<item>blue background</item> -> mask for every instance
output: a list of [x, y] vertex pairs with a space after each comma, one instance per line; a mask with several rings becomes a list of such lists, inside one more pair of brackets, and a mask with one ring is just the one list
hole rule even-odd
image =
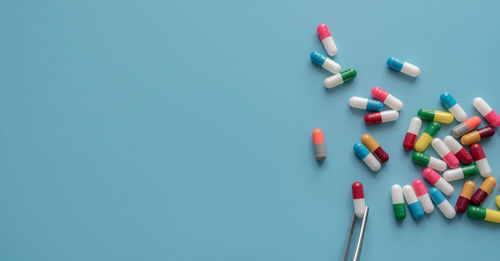
[[[470, 102], [479, 95], [500, 111], [498, 76], [500, 36], [498, 1], [469, 2], [441, 1], [235, 1], [225, 0], [203, 1], [97, 1], [48, 1], [5, 0], [0, 3], [0, 260], [340, 260], [352, 211], [351, 184], [356, 180], [364, 183], [367, 203], [371, 208], [361, 260], [419, 260], [423, 258], [457, 260], [497, 256], [500, 226], [459, 216], [449, 222], [438, 210], [417, 223], [409, 216], [401, 224], [394, 221], [389, 190], [393, 183], [404, 185], [421, 176], [422, 167], [413, 164], [409, 153], [402, 150], [402, 141], [411, 118], [420, 107], [441, 109], [439, 93], [449, 90], [470, 115], [477, 114]], [[362, 111], [347, 107], [349, 96], [368, 96], [372, 86], [381, 86], [406, 103], [398, 121], [375, 126], [364, 126]], [[340, 51], [334, 59], [345, 68], [355, 67], [359, 75], [352, 81], [329, 91], [321, 85], [329, 73], [311, 64], [309, 55], [312, 50], [324, 51], [315, 31], [318, 23], [328, 24]], [[376, 175], [368, 170], [354, 155], [351, 147], [365, 132], [372, 134], [392, 157]], [[420, 66], [422, 73], [416, 80], [388, 70], [385, 61], [393, 54]], [[329, 158], [321, 165], [314, 160], [311, 133], [314, 128], [324, 129]], [[482, 143], [496, 178], [498, 174], [499, 134]], [[483, 205], [496, 210], [494, 198], [499, 192], [498, 186]], [[457, 192], [449, 199], [454, 206], [463, 181], [453, 182]], [[438, 136], [444, 138], [456, 123], [443, 128]], [[472, 179], [478, 183], [482, 180], [478, 175]]]

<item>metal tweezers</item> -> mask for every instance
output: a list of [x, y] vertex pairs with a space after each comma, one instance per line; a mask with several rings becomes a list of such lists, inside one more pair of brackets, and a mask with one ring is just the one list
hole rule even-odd
[[[363, 215], [361, 227], [355, 252], [354, 257], [352, 260], [355, 261], [359, 260], [360, 253], [361, 251], [361, 247], [363, 240], [364, 232], [366, 225], [368, 214], [368, 206], [365, 206], [365, 210]], [[354, 213], [353, 214], [351, 222], [345, 247], [343, 256], [342, 261], [347, 261], [348, 259], [349, 252], [351, 239], [353, 234], [354, 226], [356, 219], [356, 217]]]

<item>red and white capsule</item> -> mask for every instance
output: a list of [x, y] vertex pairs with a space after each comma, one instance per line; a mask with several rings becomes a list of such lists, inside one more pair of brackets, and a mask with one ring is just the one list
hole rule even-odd
[[439, 155], [447, 164], [449, 167], [453, 169], [458, 167], [460, 163], [456, 156], [451, 152], [441, 139], [437, 138], [434, 138], [431, 144], [434, 149]]
[[403, 102], [390, 94], [386, 91], [382, 89], [379, 87], [374, 87], [371, 91], [372, 96], [376, 99], [382, 102], [392, 109], [399, 111], [403, 109]]
[[473, 100], [473, 104], [474, 106], [487, 121], [494, 127], [499, 127], [500, 125], [500, 116], [480, 97], [478, 97]]
[[397, 120], [399, 116], [399, 113], [395, 110], [390, 110], [386, 111], [369, 113], [364, 116], [365, 123], [369, 125], [393, 121]]
[[473, 160], [472, 156], [456, 139], [451, 136], [447, 136], [444, 138], [444, 142], [446, 145], [451, 151], [463, 164], [467, 165], [471, 164]]
[[482, 148], [480, 144], [476, 143], [473, 143], [470, 148], [476, 165], [478, 168], [480, 175], [485, 178], [490, 177], [492, 172], [489, 164]]
[[422, 124], [422, 120], [418, 117], [413, 117], [410, 122], [410, 124], [407, 130], [405, 138], [403, 143], [403, 147], [407, 150], [411, 150], [413, 149]]
[[428, 214], [432, 213], [434, 210], [434, 206], [431, 200], [423, 181], [420, 179], [415, 179], [412, 183], [412, 185], [414, 189], [418, 199], [420, 202], [425, 213]]
[[365, 209], [366, 204], [365, 203], [365, 199], [363, 186], [361, 182], [354, 182], [352, 185], [352, 192], [353, 198], [354, 212], [357, 217], [363, 217]]
[[321, 40], [329, 56], [335, 56], [337, 52], [337, 47], [332, 37], [328, 28], [325, 24], [322, 24], [318, 25], [317, 30], [319, 37]]

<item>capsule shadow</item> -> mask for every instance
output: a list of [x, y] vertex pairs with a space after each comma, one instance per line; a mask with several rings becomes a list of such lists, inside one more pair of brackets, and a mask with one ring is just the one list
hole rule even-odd
[[387, 69], [392, 76], [401, 78], [403, 80], [409, 83], [412, 83], [416, 81], [418, 77], [413, 77], [400, 72], [398, 72], [387, 67]]

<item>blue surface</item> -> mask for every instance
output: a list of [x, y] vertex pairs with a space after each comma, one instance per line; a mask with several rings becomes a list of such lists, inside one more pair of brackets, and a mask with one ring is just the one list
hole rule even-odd
[[[408, 124], [419, 108], [443, 109], [438, 96], [445, 90], [453, 94], [470, 116], [477, 115], [471, 100], [478, 95], [500, 111], [498, 69], [500, 38], [499, 1], [484, 1], [478, 4], [443, 1], [370, 1], [363, 3], [352, 1], [162, 1], [156, 0], [134, 1], [54, 1], [0, 1], [0, 227], [0, 260], [340, 260], [352, 211], [351, 183], [361, 180], [370, 211], [361, 260], [421, 260], [425, 258], [449, 260], [475, 260], [479, 250], [483, 258], [496, 259], [500, 226], [459, 215], [451, 221], [435, 212], [416, 222], [409, 216], [401, 223], [394, 220], [390, 194], [391, 184], [408, 184], [421, 176], [422, 167], [411, 162], [411, 153], [403, 151], [402, 143]], [[347, 106], [349, 96], [369, 96], [372, 86], [381, 86], [406, 103], [398, 121], [366, 127], [362, 119], [365, 112]], [[311, 63], [309, 55], [312, 50], [324, 51], [315, 31], [319, 22], [328, 24], [340, 52], [333, 58], [345, 68], [354, 67], [359, 76], [340, 87], [326, 90], [322, 81], [331, 74]], [[370, 133], [392, 157], [376, 175], [354, 156], [351, 147], [365, 133]], [[392, 55], [405, 58], [421, 68], [421, 75], [415, 79], [388, 69], [385, 60]], [[325, 133], [328, 157], [322, 165], [314, 159], [311, 131], [320, 127]], [[482, 143], [496, 178], [498, 177], [500, 148], [498, 134]], [[494, 198], [499, 192], [498, 186], [482, 206], [495, 209]], [[457, 192], [448, 199], [454, 204], [464, 180], [452, 182]], [[456, 123], [444, 126], [437, 136], [443, 138]], [[467, 250], [457, 249], [467, 240]], [[479, 185], [481, 176], [471, 178]], [[430, 147], [426, 152], [436, 156]]]

